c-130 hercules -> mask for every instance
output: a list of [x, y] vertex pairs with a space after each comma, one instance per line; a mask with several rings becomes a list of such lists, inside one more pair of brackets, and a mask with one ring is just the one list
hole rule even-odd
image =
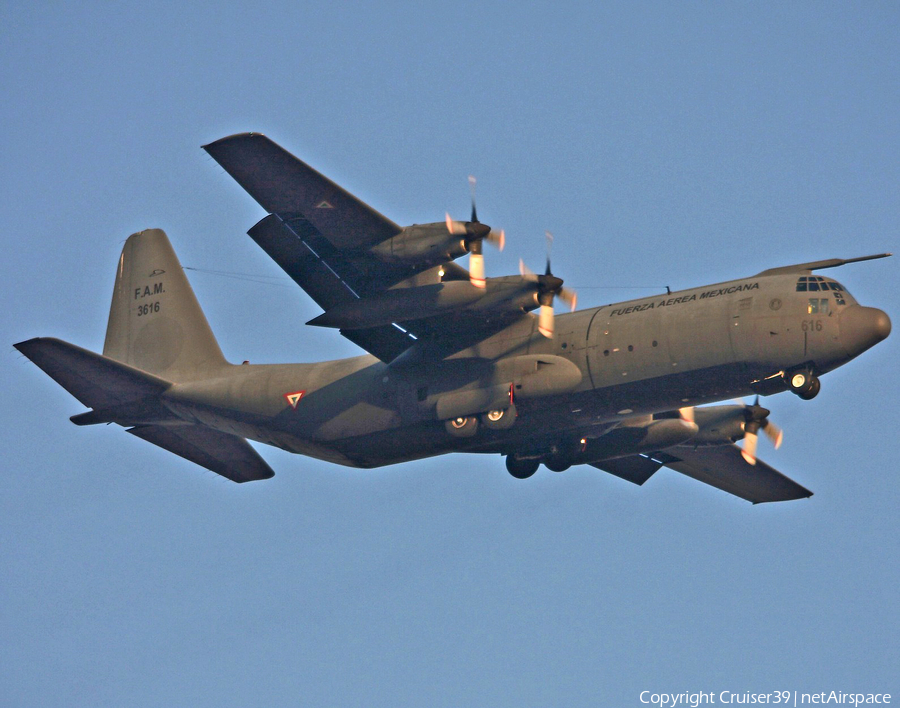
[[[274, 474], [246, 438], [343, 465], [370, 468], [453, 452], [502, 454], [513, 477], [528, 478], [543, 464], [556, 472], [583, 463], [641, 485], [663, 465], [754, 503], [804, 498], [813, 494], [755, 457], [760, 429], [777, 444], [782, 436], [757, 398], [788, 390], [807, 400], [818, 394], [821, 377], [889, 336], [891, 323], [883, 311], [859, 305], [837, 281], [812, 272], [887, 255], [827, 260], [770, 269], [739, 280], [553, 316], [555, 297], [574, 307], [574, 296], [548, 268], [545, 274], [484, 278], [483, 241], [502, 246], [503, 235], [478, 222], [473, 200], [472, 219], [400, 227], [257, 132], [220, 139], [204, 148], [269, 214], [248, 233], [325, 312], [308, 324], [335, 328], [369, 353], [355, 358], [309, 364], [233, 365], [226, 362], [164, 232], [152, 228], [129, 237], [119, 262], [103, 355], [51, 338], [36, 338], [14, 345], [91, 410], [71, 417], [77, 425], [117, 422], [129, 432], [237, 482], [266, 479]], [[755, 393], [757, 403], [696, 406]], [[452, 261], [470, 253], [469, 272]]]

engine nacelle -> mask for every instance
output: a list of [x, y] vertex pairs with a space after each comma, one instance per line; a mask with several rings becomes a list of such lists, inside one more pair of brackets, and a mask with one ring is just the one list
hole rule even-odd
[[466, 310], [504, 317], [519, 311], [528, 311], [536, 308], [538, 304], [533, 284], [517, 276], [506, 276], [487, 279], [485, 288], [477, 288], [468, 281], [459, 280], [412, 287], [399, 287], [381, 292], [369, 297], [337, 305], [307, 323], [316, 326], [350, 329], [358, 329], [409, 321], [462, 310]]
[[694, 419], [700, 430], [688, 443], [695, 446], [726, 445], [742, 440], [745, 434], [744, 428], [746, 421], [746, 407], [742, 405], [722, 405], [694, 408]]
[[468, 253], [469, 249], [465, 238], [449, 233], [445, 222], [425, 224], [417, 224], [405, 227], [399, 234], [371, 248], [371, 252], [383, 261], [419, 267], [423, 270], [455, 259]]
[[639, 423], [635, 422], [624, 425], [616, 426], [598, 438], [586, 440], [581, 451], [576, 455], [574, 461], [578, 463], [588, 463], [660, 450], [682, 444], [692, 442], [698, 431], [698, 425], [687, 420], [673, 419], [650, 420]]

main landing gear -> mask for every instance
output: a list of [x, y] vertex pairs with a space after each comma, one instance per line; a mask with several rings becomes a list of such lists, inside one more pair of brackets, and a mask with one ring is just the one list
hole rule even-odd
[[540, 459], [521, 457], [515, 454], [511, 454], [506, 457], [506, 467], [509, 473], [514, 477], [518, 479], [525, 479], [531, 477], [537, 470], [540, 464]]
[[809, 370], [805, 369], [786, 374], [785, 378], [790, 388], [790, 390], [804, 400], [811, 400], [819, 393], [821, 386], [819, 378]]
[[513, 452], [506, 457], [506, 466], [509, 473], [519, 479], [525, 479], [533, 475], [537, 470], [541, 463], [550, 470], [558, 473], [563, 472], [571, 467], [574, 460], [573, 456], [555, 446], [542, 454], [525, 456]]
[[515, 424], [517, 414], [515, 406], [511, 404], [507, 408], [489, 411], [479, 416], [461, 416], [445, 421], [445, 428], [448, 433], [455, 437], [465, 438], [474, 436], [482, 425], [487, 429], [494, 430], [507, 430]]
[[486, 428], [497, 430], [506, 430], [512, 427], [516, 420], [517, 413], [514, 405], [510, 404], [507, 408], [489, 411], [481, 416], [481, 421]]

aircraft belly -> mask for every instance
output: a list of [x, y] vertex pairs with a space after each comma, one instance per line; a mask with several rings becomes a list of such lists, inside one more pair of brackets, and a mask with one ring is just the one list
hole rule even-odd
[[713, 402], [728, 397], [749, 395], [751, 391], [744, 367], [736, 364], [726, 364], [647, 380], [620, 382], [601, 389], [571, 393], [517, 404], [519, 418], [509, 431], [488, 431], [483, 429], [474, 438], [455, 438], [448, 435], [440, 421], [409, 422], [400, 427], [332, 440], [327, 444], [361, 467], [375, 467], [455, 452], [504, 454], [531, 446], [540, 447], [563, 436], [581, 435], [608, 429], [611, 424], [624, 418], [678, 408], [687, 397], [694, 404]]

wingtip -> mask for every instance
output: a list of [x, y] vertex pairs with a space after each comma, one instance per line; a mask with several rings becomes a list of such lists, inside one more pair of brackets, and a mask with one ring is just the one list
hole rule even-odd
[[222, 144], [238, 140], [256, 138], [260, 137], [265, 138], [263, 133], [255, 131], [238, 133], [223, 137], [201, 146], [203, 150], [210, 152], [210, 149]]

